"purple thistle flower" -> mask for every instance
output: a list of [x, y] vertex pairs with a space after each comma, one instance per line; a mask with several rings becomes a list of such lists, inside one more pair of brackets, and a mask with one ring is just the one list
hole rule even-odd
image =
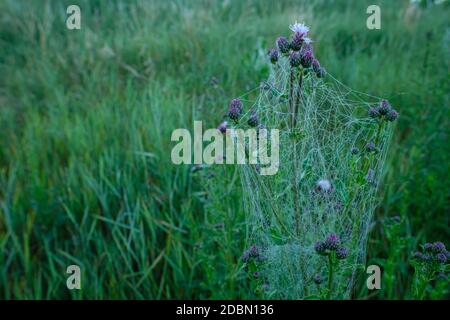
[[312, 47], [310, 46], [308, 46], [312, 49], [302, 49], [300, 53], [301, 53], [301, 63], [304, 68], [309, 68], [312, 64], [314, 58], [313, 55]]
[[250, 256], [254, 258], [258, 257], [258, 248], [254, 245], [250, 247], [249, 252]]
[[373, 118], [377, 118], [380, 117], [380, 112], [378, 107], [371, 107], [369, 110], [369, 117]]
[[319, 285], [321, 284], [323, 280], [321, 276], [322, 275], [316, 274], [318, 275], [314, 276], [313, 280], [315, 284]]
[[423, 261], [423, 254], [420, 252], [415, 252], [412, 257], [414, 259], [419, 261]]
[[230, 103], [230, 108], [234, 107], [240, 110], [244, 109], [243, 108], [242, 101], [238, 98], [234, 98], [236, 99], [232, 99]]
[[375, 171], [371, 168], [369, 168], [367, 173], [365, 177], [366, 180], [370, 183], [374, 184], [376, 183], [375, 178]]
[[286, 37], [280, 36], [276, 41], [276, 43], [280, 52], [284, 54], [286, 54], [288, 53], [290, 49], [290, 45], [289, 42]]
[[336, 255], [337, 259], [338, 259], [342, 260], [347, 258], [348, 254], [349, 253], [347, 248], [341, 247], [336, 250]]
[[381, 100], [379, 108], [379, 113], [382, 115], [387, 115], [390, 110], [391, 110], [391, 106], [387, 100]]
[[447, 259], [447, 255], [444, 253], [439, 253], [436, 255], [436, 259], [439, 263], [444, 264], [446, 263]]
[[293, 67], [296, 67], [300, 66], [301, 62], [301, 58], [300, 53], [296, 52], [291, 52], [291, 53], [289, 57], [290, 61], [290, 65]]
[[318, 60], [314, 58], [312, 61], [312, 66], [313, 70], [318, 78], [322, 78], [325, 74], [325, 69], [322, 67], [321, 66]]
[[433, 248], [433, 244], [431, 243], [425, 243], [423, 246], [424, 250], [427, 252], [431, 252]]
[[229, 118], [236, 121], [237, 120], [240, 118], [242, 111], [242, 103], [240, 99], [233, 99], [230, 104], [230, 108], [228, 112], [228, 114]]
[[313, 71], [317, 73], [319, 72], [321, 68], [320, 64], [318, 60], [314, 58], [312, 61], [312, 65]]
[[299, 51], [301, 48], [304, 42], [304, 36], [305, 34], [300, 32], [296, 32], [293, 36], [290, 45], [291, 49], [295, 51]]
[[256, 114], [252, 114], [248, 120], [248, 124], [252, 127], [254, 127], [258, 126], [259, 120], [258, 121], [258, 116]]
[[338, 236], [335, 234], [330, 234], [325, 240], [325, 245], [326, 249], [333, 251], [334, 251], [338, 248], [340, 244], [340, 240]]
[[217, 129], [222, 133], [226, 133], [226, 131], [228, 123], [229, 122], [225, 121], [223, 122], [219, 125]]
[[422, 261], [427, 263], [431, 261], [431, 255], [427, 253], [426, 253], [422, 255]]
[[392, 109], [393, 110], [390, 110], [386, 116], [386, 119], [391, 122], [395, 121], [398, 117], [398, 112], [396, 110]]
[[356, 147], [352, 147], [351, 152], [352, 155], [357, 155], [359, 153], [359, 149]]
[[250, 258], [250, 254], [249, 250], [245, 250], [241, 258], [242, 261], [244, 262], [248, 262]]
[[318, 241], [317, 243], [316, 241], [314, 248], [317, 253], [321, 255], [327, 255], [327, 249], [324, 241]]
[[268, 53], [269, 57], [270, 60], [272, 64], [274, 64], [278, 61], [279, 55], [278, 51], [275, 49], [271, 48]]
[[446, 252], [446, 248], [444, 244], [445, 243], [439, 242], [435, 242], [433, 245], [432, 251], [435, 253], [444, 253]]
[[365, 149], [368, 152], [374, 152], [376, 151], [376, 147], [374, 143], [372, 142], [370, 142], [366, 144]]

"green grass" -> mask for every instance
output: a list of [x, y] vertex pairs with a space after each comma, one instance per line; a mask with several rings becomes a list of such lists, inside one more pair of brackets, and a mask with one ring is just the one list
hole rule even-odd
[[[336, 78], [356, 90], [388, 98], [400, 115], [389, 154], [382, 196], [369, 241], [368, 262], [381, 264], [384, 270], [383, 289], [374, 293], [364, 290], [364, 273], [353, 297], [405, 299], [411, 297], [411, 268], [408, 258], [418, 243], [440, 240], [450, 245], [449, 223], [450, 149], [448, 142], [449, 114], [449, 66], [448, 5], [423, 8], [414, 22], [408, 22], [404, 15], [409, 1], [375, 1], [382, 9], [382, 30], [372, 32], [366, 28], [366, 9], [373, 1], [220, 1], [78, 1], [82, 12], [82, 29], [78, 31], [65, 29], [65, 10], [71, 1], [39, 1], [19, 2], [10, 0], [0, 3], [0, 298], [70, 298], [254, 298], [240, 270], [239, 258], [246, 245], [247, 233], [239, 181], [231, 168], [220, 173], [223, 183], [208, 186], [185, 166], [173, 166], [170, 161], [170, 134], [174, 128], [191, 127], [193, 120], [203, 120], [211, 128], [219, 123], [229, 100], [257, 86], [269, 73], [262, 57], [278, 35], [288, 35], [288, 22], [303, 20], [312, 27], [316, 53], [324, 67]], [[82, 267], [82, 291], [67, 291], [65, 269], [72, 263]], [[402, 219], [393, 236], [384, 219], [398, 215]], [[211, 86], [211, 77], [220, 82]]]

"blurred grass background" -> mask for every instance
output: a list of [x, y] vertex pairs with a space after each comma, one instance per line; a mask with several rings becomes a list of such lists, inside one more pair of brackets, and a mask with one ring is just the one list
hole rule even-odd
[[[411, 297], [409, 255], [420, 242], [442, 240], [449, 246], [450, 181], [448, 132], [449, 126], [449, 48], [450, 36], [448, 3], [413, 8], [408, 1], [271, 1], [267, 0], [199, 1], [76, 1], [81, 9], [81, 30], [68, 30], [65, 25], [66, 9], [74, 1], [5, 1], [0, 5], [0, 298], [11, 298], [137, 298], [255, 298], [240, 271], [239, 258], [246, 245], [247, 232], [238, 181], [233, 170], [223, 171], [223, 184], [206, 187], [204, 181], [192, 174], [189, 167], [171, 165], [171, 130], [181, 127], [191, 128], [193, 120], [204, 120], [207, 127], [215, 127], [221, 119], [229, 100], [259, 85], [268, 75], [266, 52], [278, 35], [288, 35], [288, 24], [300, 20], [311, 26], [316, 54], [325, 68], [336, 78], [356, 90], [387, 98], [400, 114], [389, 156], [381, 200], [371, 232], [367, 262], [382, 265], [383, 271], [382, 290], [367, 293], [364, 273], [353, 298], [378, 298], [403, 299]], [[67, 291], [65, 269], [71, 263], [82, 267], [82, 290]], [[366, 9], [371, 3], [381, 6], [382, 30], [368, 30]]]

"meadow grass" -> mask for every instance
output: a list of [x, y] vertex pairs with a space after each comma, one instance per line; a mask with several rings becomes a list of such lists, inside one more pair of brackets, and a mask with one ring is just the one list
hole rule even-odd
[[[293, 20], [303, 20], [312, 27], [316, 54], [325, 68], [337, 79], [356, 90], [388, 98], [400, 114], [389, 152], [380, 204], [371, 230], [368, 248], [368, 263], [379, 263], [384, 270], [382, 291], [367, 292], [364, 273], [353, 293], [354, 298], [384, 298], [401, 299], [411, 297], [412, 268], [409, 263], [410, 254], [420, 242], [439, 240], [449, 243], [449, 197], [450, 183], [448, 131], [449, 123], [449, 56], [448, 5], [435, 6], [410, 13], [408, 1], [375, 1], [382, 9], [382, 30], [370, 32], [366, 27], [366, 7], [374, 1], [100, 1], [78, 1], [82, 11], [82, 30], [66, 30], [65, 23], [67, 1], [40, 1], [20, 2], [9, 0], [0, 4], [0, 266], [0, 297], [29, 299], [70, 298], [134, 298], [138, 299], [181, 298], [255, 298], [241, 270], [239, 259], [248, 242], [248, 233], [238, 173], [235, 168], [217, 168], [221, 183], [212, 184], [205, 171], [194, 174], [188, 166], [174, 166], [170, 161], [172, 129], [183, 127], [191, 128], [193, 120], [203, 120], [208, 127], [215, 127], [221, 120], [229, 100], [258, 86], [269, 75], [266, 51]], [[82, 291], [67, 291], [65, 269], [72, 263], [82, 267]], [[393, 216], [401, 217], [395, 224], [387, 221]]]

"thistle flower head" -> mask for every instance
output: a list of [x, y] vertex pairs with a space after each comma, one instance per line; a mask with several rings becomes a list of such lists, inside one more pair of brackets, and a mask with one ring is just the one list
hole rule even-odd
[[245, 250], [241, 258], [241, 261], [246, 262], [248, 262], [250, 258], [250, 252], [247, 250]]
[[433, 242], [433, 246], [432, 251], [435, 253], [444, 253], [446, 252], [446, 248], [444, 244], [445, 243], [443, 243], [439, 241], [434, 243]]
[[258, 257], [258, 248], [254, 245], [252, 245], [249, 250], [250, 256], [254, 258]]
[[223, 121], [218, 127], [217, 129], [222, 133], [226, 133], [226, 131], [228, 123], [227, 121]]
[[447, 259], [447, 255], [444, 253], [439, 253], [436, 255], [436, 259], [439, 263], [444, 264], [446, 263]]
[[296, 21], [295, 23], [289, 26], [291, 30], [295, 33], [300, 33], [304, 35], [305, 37], [309, 31], [309, 27], [307, 26], [303, 23], [299, 23]]
[[319, 241], [315, 243], [314, 248], [317, 253], [321, 255], [326, 255], [327, 253], [327, 249], [324, 241]]
[[387, 113], [386, 118], [388, 121], [392, 122], [396, 120], [398, 116], [398, 112], [395, 110], [393, 109], [391, 110]]
[[431, 261], [431, 255], [427, 253], [423, 254], [422, 255], [422, 261], [426, 263], [427, 263]]
[[290, 44], [287, 38], [282, 36], [280, 36], [276, 41], [277, 46], [280, 52], [284, 54], [288, 53], [290, 49]]
[[417, 252], [414, 253], [412, 257], [414, 259], [419, 261], [423, 261], [423, 255], [422, 253], [417, 251]]
[[304, 68], [309, 68], [312, 64], [314, 58], [312, 49], [303, 49], [300, 51], [301, 57], [301, 63]]
[[291, 49], [295, 51], [299, 51], [301, 48], [304, 42], [304, 34], [302, 33], [296, 32], [293, 36], [290, 45]]
[[317, 59], [313, 58], [312, 62], [312, 66], [313, 70], [318, 78], [322, 78], [325, 74], [325, 69], [322, 67]]
[[326, 249], [333, 251], [334, 251], [338, 248], [340, 244], [340, 240], [338, 236], [335, 234], [329, 234], [325, 240], [325, 245]]
[[365, 150], [368, 152], [374, 152], [376, 151], [376, 147], [374, 143], [372, 142], [370, 142], [365, 145]]
[[373, 118], [377, 118], [381, 116], [380, 115], [379, 108], [377, 107], [371, 107], [369, 110], [369, 117]]
[[241, 259], [243, 262], [247, 262], [251, 259], [255, 259], [259, 257], [259, 255], [258, 248], [254, 245], [249, 248], [250, 249], [245, 250], [241, 258]]
[[296, 67], [300, 66], [301, 62], [301, 57], [299, 52], [294, 52], [296, 51], [292, 52], [291, 53], [289, 57], [291, 67]]
[[229, 118], [233, 120], [237, 120], [240, 118], [242, 111], [242, 103], [240, 99], [233, 99], [230, 104], [230, 108], [228, 112], [228, 114]]
[[258, 117], [255, 113], [253, 114], [252, 114], [248, 120], [248, 125], [252, 127], [254, 127], [258, 126], [259, 122]]
[[333, 191], [333, 189], [332, 185], [330, 181], [326, 179], [322, 179], [318, 181], [317, 180], [316, 186], [316, 190], [323, 193], [328, 193]]
[[380, 105], [378, 110], [381, 115], [387, 115], [391, 109], [391, 106], [387, 100], [381, 100]]
[[274, 64], [278, 61], [279, 55], [278, 51], [276, 49], [272, 48], [268, 51], [269, 58], [272, 64]]
[[336, 255], [337, 259], [338, 259], [342, 260], [347, 258], [348, 254], [349, 253], [347, 248], [341, 247], [336, 250]]
[[313, 71], [317, 73], [318, 72], [319, 72], [321, 68], [320, 64], [318, 60], [314, 58], [312, 61], [312, 65]]
[[237, 108], [241, 110], [242, 110], [242, 101], [238, 98], [234, 98], [236, 99], [232, 99], [230, 103], [230, 108], [233, 107]]
[[322, 283], [323, 279], [322, 279], [321, 275], [317, 274], [318, 275], [315, 275], [313, 279], [314, 283], [318, 285]]
[[425, 243], [423, 246], [424, 250], [427, 252], [431, 252], [433, 249], [433, 244], [431, 243]]
[[352, 147], [351, 152], [352, 155], [357, 155], [359, 153], [359, 149], [356, 147]]

